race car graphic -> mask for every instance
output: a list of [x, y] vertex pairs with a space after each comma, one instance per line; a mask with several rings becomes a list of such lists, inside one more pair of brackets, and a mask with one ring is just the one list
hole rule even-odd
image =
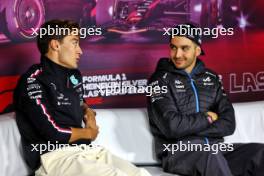
[[103, 9], [108, 9], [108, 11], [104, 10], [105, 14], [101, 14], [96, 17], [96, 22], [106, 28], [108, 32], [123, 34], [127, 34], [144, 32], [149, 31], [163, 31], [163, 27], [172, 27], [178, 24], [183, 23], [190, 22], [198, 26], [203, 27], [215, 27], [222, 24], [222, 10], [223, 4], [222, 0], [113, 0], [112, 2], [106, 1], [98, 1], [97, 8]]
[[[0, 0], [0, 31], [6, 36], [13, 41], [22, 41], [29, 40], [35, 37], [32, 33], [32, 28], [39, 28], [44, 21], [57, 18], [74, 20], [80, 23], [84, 27], [97, 25], [97, 26], [102, 28], [106, 37], [118, 37], [123, 34], [139, 33], [149, 31], [160, 31], [165, 27], [172, 27], [180, 23], [190, 22], [202, 27], [214, 27], [220, 25], [234, 25], [240, 8], [240, 0], [64, 0], [62, 4], [61, 0]], [[4, 38], [0, 33], [0, 40]]]
[[96, 4], [95, 0], [40, 0], [0, 0], [0, 30], [5, 36], [14, 41], [20, 41], [29, 40], [35, 37], [32, 33], [32, 28], [36, 29], [40, 27], [42, 23], [46, 20], [55, 19], [69, 19], [74, 20], [78, 22], [82, 25], [87, 25], [93, 17], [91, 13]]

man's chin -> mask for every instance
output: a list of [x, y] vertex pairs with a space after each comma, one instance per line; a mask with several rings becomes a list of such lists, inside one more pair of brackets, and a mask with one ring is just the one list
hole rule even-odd
[[178, 64], [174, 63], [174, 66], [178, 69], [184, 69], [186, 67], [184, 65], [180, 64]]
[[72, 65], [72, 69], [77, 69], [78, 68], [78, 64], [74, 65]]

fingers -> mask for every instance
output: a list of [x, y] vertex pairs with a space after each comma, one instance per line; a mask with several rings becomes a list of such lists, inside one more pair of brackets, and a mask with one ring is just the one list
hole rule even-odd
[[206, 113], [211, 117], [211, 118], [214, 122], [215, 121], [218, 119], [218, 115], [215, 113], [210, 111]]

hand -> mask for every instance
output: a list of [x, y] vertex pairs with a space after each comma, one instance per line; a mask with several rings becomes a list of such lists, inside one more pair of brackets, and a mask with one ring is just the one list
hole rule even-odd
[[95, 140], [99, 132], [97, 125], [95, 128], [89, 128], [91, 127], [83, 128], [74, 128], [72, 127], [71, 129], [72, 133], [70, 139], [69, 138], [69, 143], [71, 143], [80, 139], [84, 139]]
[[210, 111], [206, 113], [208, 114], [206, 115], [210, 116], [213, 122], [217, 120], [218, 120], [218, 115], [215, 113]]
[[90, 108], [86, 108], [84, 118], [85, 124], [85, 128], [89, 128], [89, 127], [97, 129], [95, 128], [98, 128], [96, 124], [96, 118], [95, 120], [96, 112]]
[[92, 115], [96, 116], [96, 112], [92, 109], [88, 107], [86, 109], [85, 107], [84, 113], [88, 115]]
[[96, 128], [86, 128], [87, 132], [87, 135], [89, 139], [94, 140], [95, 140], [99, 132], [99, 128], [96, 126]]

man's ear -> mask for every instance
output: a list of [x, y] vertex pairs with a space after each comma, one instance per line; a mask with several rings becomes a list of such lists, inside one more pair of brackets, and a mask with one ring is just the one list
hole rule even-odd
[[51, 49], [54, 51], [57, 51], [58, 50], [60, 45], [59, 46], [59, 41], [57, 40], [52, 39], [50, 42], [50, 44], [49, 44]]
[[197, 57], [201, 54], [201, 47], [200, 46], [196, 46], [196, 50], [195, 48], [196, 52], [195, 50], [196, 54], [196, 58]]

